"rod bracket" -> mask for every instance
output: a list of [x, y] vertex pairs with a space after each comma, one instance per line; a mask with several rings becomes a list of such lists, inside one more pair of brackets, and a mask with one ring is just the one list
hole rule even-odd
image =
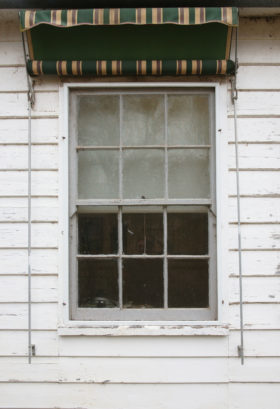
[[35, 344], [31, 344], [29, 347], [30, 356], [36, 356], [36, 348]]

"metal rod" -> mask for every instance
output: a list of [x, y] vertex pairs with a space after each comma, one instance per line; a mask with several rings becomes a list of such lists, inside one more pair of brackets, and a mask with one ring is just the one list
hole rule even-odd
[[[31, 313], [32, 315], [31, 306], [32, 301], [31, 280], [31, 222], [31, 199], [32, 195], [31, 188], [31, 145], [32, 143], [31, 138], [31, 121], [32, 107], [34, 103], [34, 95], [31, 81], [26, 69], [27, 80], [28, 94], [28, 174], [27, 191], [28, 223], [27, 241], [28, 253], [28, 363], [31, 364], [32, 362], [32, 355], [34, 354], [35, 348], [32, 344], [32, 320]], [[22, 39], [25, 62], [27, 61], [27, 54], [26, 50], [24, 34], [22, 32]]]
[[237, 215], [238, 237], [238, 251], [239, 273], [239, 285], [240, 307], [240, 344], [238, 347], [238, 352], [241, 359], [241, 364], [244, 365], [244, 330], [243, 307], [243, 294], [242, 271], [242, 248], [241, 225], [240, 196], [240, 184], [239, 161], [238, 136], [237, 113], [237, 109], [236, 104], [238, 97], [236, 82], [237, 80], [237, 75], [238, 61], [237, 54], [238, 36], [238, 32], [236, 28], [235, 49], [235, 77], [232, 81], [232, 101], [234, 109], [234, 134], [235, 150], [236, 172], [236, 180], [237, 202]]

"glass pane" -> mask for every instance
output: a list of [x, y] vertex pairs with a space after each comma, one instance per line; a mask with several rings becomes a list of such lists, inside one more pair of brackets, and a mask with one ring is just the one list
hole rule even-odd
[[123, 137], [123, 145], [149, 145], [164, 144], [165, 135], [164, 132], [164, 95], [130, 95], [128, 96], [123, 96], [123, 121], [122, 125]]
[[124, 254], [144, 254], [157, 255], [163, 253], [163, 214], [123, 214], [123, 248]]
[[209, 160], [209, 153], [208, 149], [185, 149], [183, 150], [176, 149], [168, 151], [168, 166], [169, 198], [208, 198], [210, 194]]
[[208, 283], [208, 260], [168, 260], [168, 308], [206, 308], [209, 306], [208, 291], [209, 286]]
[[155, 149], [147, 150], [140, 149], [138, 150], [127, 150], [123, 152], [123, 174], [124, 198], [148, 198], [162, 198], [164, 195], [164, 151]]
[[79, 260], [79, 264], [78, 287], [79, 285], [78, 303], [79, 307], [86, 308], [113, 308], [118, 306], [118, 271], [117, 260], [112, 260]]
[[79, 96], [78, 101], [78, 145], [87, 145], [112, 146], [119, 145], [119, 131], [120, 127], [119, 112], [119, 96], [105, 95], [107, 96], [95, 95], [89, 96]]
[[117, 198], [119, 195], [119, 152], [117, 151], [105, 150], [97, 151], [80, 151], [78, 154], [78, 193], [80, 199], [99, 198]]
[[123, 302], [124, 308], [163, 308], [163, 260], [146, 260], [134, 259], [132, 260], [124, 260], [123, 265]]
[[177, 213], [168, 213], [168, 254], [175, 255], [208, 255], [208, 217], [207, 213], [187, 213], [183, 214]]
[[116, 254], [118, 251], [118, 229], [117, 214], [107, 214], [87, 215], [83, 214], [78, 216], [79, 240], [79, 254]]
[[208, 95], [168, 95], [168, 144], [171, 145], [192, 145], [209, 144], [209, 127], [210, 129], [209, 120], [209, 114]]

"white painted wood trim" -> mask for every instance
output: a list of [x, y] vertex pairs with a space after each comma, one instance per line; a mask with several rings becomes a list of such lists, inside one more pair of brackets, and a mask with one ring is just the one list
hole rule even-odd
[[[227, 194], [226, 185], [227, 163], [225, 154], [227, 147], [227, 142], [225, 138], [226, 132], [227, 83], [173, 83], [167, 82], [153, 83], [105, 83], [67, 83], [62, 86], [59, 91], [60, 98], [61, 126], [59, 138], [60, 163], [59, 176], [59, 196], [60, 200], [59, 229], [60, 234], [59, 247], [59, 280], [60, 284], [59, 293], [59, 325], [58, 332], [60, 336], [91, 335], [139, 336], [148, 335], [163, 336], [161, 335], [215, 335], [228, 335], [228, 327], [226, 323], [226, 284], [224, 279], [227, 253], [226, 248], [226, 206]], [[69, 94], [71, 89], [84, 88], [121, 88], [161, 87], [172, 88], [211, 88], [215, 90], [215, 127], [216, 133], [216, 177], [217, 219], [217, 315], [217, 321], [140, 321], [93, 321], [78, 321], [70, 320], [69, 285], [69, 262], [68, 258], [69, 244], [69, 234], [68, 221], [69, 211], [68, 204], [69, 200], [68, 181], [69, 164], [68, 153], [69, 146], [68, 135], [68, 118]], [[67, 203], [67, 210], [64, 204]]]

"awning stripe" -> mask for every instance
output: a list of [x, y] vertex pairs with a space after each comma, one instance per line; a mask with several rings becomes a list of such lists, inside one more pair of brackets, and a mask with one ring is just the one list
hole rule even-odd
[[125, 24], [144, 25], [148, 24], [155, 25], [167, 24], [186, 25], [199, 25], [214, 22], [221, 23], [230, 26], [238, 26], [238, 13], [237, 8], [226, 7], [218, 8], [211, 7], [207, 8], [199, 7], [181, 7], [179, 8], [120, 8], [102, 9], [98, 8], [92, 9], [70, 10], [21, 10], [20, 15], [21, 30], [25, 31], [41, 24], [46, 24], [58, 27], [70, 27], [84, 25], [120, 25]]
[[41, 75], [43, 74], [65, 76], [80, 76], [85, 75], [102, 76], [151, 75], [155, 76], [168, 75], [229, 75], [234, 74], [234, 70], [235, 66], [233, 61], [229, 60], [132, 60], [117, 60], [71, 61], [46, 61], [28, 60], [27, 65], [28, 73], [33, 76]]

